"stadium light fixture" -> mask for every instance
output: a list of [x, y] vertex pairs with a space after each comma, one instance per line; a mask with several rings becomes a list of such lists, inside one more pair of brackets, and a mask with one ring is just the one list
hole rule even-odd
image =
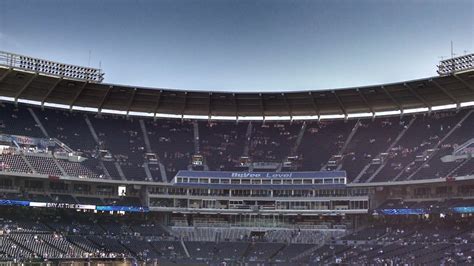
[[263, 121], [264, 119], [264, 117], [262, 116], [239, 116], [238, 115], [237, 120], [242, 121]]
[[16, 100], [12, 97], [0, 96], [0, 101], [14, 102]]
[[401, 111], [399, 110], [394, 110], [392, 111], [387, 111], [375, 112], [374, 116], [383, 116], [400, 115], [401, 113]]
[[457, 105], [455, 104], [450, 104], [446, 105], [434, 106], [430, 109], [434, 111], [442, 110], [453, 109], [457, 108]]
[[322, 115], [320, 116], [320, 120], [329, 119], [343, 119], [347, 117], [343, 114], [335, 114], [333, 115]]
[[154, 113], [141, 112], [131, 111], [127, 114], [130, 116], [134, 116], [149, 117], [153, 117], [154, 115]]
[[403, 110], [403, 114], [409, 114], [413, 113], [428, 112], [429, 110], [429, 108], [427, 107], [423, 107], [421, 108], [417, 108], [405, 109]]
[[238, 118], [235, 116], [211, 116], [210, 119], [213, 120], [221, 120], [234, 121]]
[[127, 111], [114, 110], [110, 109], [102, 109], [101, 112], [102, 113], [110, 114], [125, 115], [127, 114]]
[[203, 115], [183, 115], [182, 118], [185, 119], [189, 119], [204, 120], [208, 120], [209, 118], [209, 116]]
[[291, 120], [291, 116], [265, 116], [264, 119], [266, 121], [287, 121]]
[[437, 71], [439, 75], [444, 76], [469, 70], [474, 69], [474, 54], [469, 54], [461, 56], [452, 58], [440, 61], [439, 65], [438, 66], [438, 71]]
[[32, 105], [36, 105], [41, 106], [41, 102], [39, 101], [30, 100], [24, 99], [18, 99], [19, 104], [20, 103], [23, 103]]
[[294, 116], [292, 117], [294, 121], [295, 120], [319, 120], [319, 116], [315, 115], [313, 116]]
[[157, 113], [156, 112], [155, 117], [160, 118], [171, 118], [182, 119], [182, 115], [174, 114], [167, 114], [161, 113]]
[[459, 105], [462, 107], [474, 106], [474, 101], [469, 101], [471, 102], [464, 102]]
[[0, 65], [5, 66], [9, 68], [20, 69], [27, 72], [36, 73], [46, 76], [57, 77], [61, 77], [68, 79], [97, 83], [101, 83], [104, 78], [104, 74], [101, 69], [97, 69], [88, 67], [76, 66], [37, 58], [0, 51]]
[[348, 114], [347, 118], [360, 118], [369, 117], [373, 117], [374, 114], [370, 112], [366, 113], [358, 113]]
[[93, 112], [98, 113], [98, 108], [87, 107], [79, 106], [74, 106], [73, 105], [72, 110], [82, 111], [89, 112]]
[[69, 109], [69, 105], [60, 104], [45, 102], [43, 105], [43, 106], [55, 108], [62, 109]]

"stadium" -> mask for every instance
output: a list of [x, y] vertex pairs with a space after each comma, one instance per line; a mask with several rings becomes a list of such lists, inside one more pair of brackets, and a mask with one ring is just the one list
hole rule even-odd
[[223, 0], [140, 0], [126, 1], [0, 0], [0, 265], [138, 265], [287, 266], [300, 265], [474, 265], [474, 27], [474, 1], [425, 1]]
[[199, 264], [273, 265], [446, 263], [471, 265], [474, 252], [474, 199], [473, 127], [474, 123], [474, 54], [441, 61], [438, 70], [439, 76], [391, 84], [333, 90], [279, 93], [248, 93], [202, 92], [132, 87], [102, 83], [103, 74], [100, 69], [81, 67], [2, 52], [0, 72], [0, 188], [2, 216], [0, 222], [0, 260], [14, 262], [56, 262], [145, 263], [161, 265]]

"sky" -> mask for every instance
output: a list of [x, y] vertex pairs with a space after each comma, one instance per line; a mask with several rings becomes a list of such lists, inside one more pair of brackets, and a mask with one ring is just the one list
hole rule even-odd
[[379, 0], [335, 0], [331, 1], [281, 0], [165, 0], [161, 1], [87, 0], [0, 0], [0, 50], [67, 63], [102, 68], [106, 74], [104, 82], [144, 87], [243, 92], [289, 91], [328, 89], [380, 84], [436, 76], [436, 65], [442, 57], [450, 56], [451, 40], [457, 55], [474, 52], [474, 1], [470, 0], [407, 0], [401, 1]]

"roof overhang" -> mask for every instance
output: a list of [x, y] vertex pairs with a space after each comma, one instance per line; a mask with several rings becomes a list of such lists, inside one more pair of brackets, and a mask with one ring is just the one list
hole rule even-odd
[[464, 107], [474, 105], [474, 70], [456, 74], [388, 84], [351, 88], [310, 91], [255, 93], [217, 92], [134, 87], [114, 84], [102, 84], [66, 79], [12, 68], [0, 67], [0, 100], [17, 102], [55, 108], [148, 117], [190, 119], [235, 120], [300, 120], [323, 119], [342, 119], [391, 115], [400, 115], [418, 112], [426, 112]]

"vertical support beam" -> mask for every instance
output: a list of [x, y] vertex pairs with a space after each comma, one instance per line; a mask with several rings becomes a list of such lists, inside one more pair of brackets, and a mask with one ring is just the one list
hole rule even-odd
[[41, 122], [41, 121], [35, 113], [33, 109], [31, 108], [26, 109], [29, 111], [33, 119], [38, 126], [42, 132], [44, 136], [44, 137], [49, 138], [49, 135], [45, 128]]
[[283, 98], [288, 111], [288, 115], [290, 116], [290, 121], [294, 120], [293, 119], [293, 114], [292, 109], [288, 101], [287, 97], [285, 93], [281, 93], [281, 94]]
[[19, 98], [24, 91], [25, 91], [38, 75], [38, 73], [36, 73], [30, 77], [27, 81], [17, 93], [14, 98], [15, 104], [17, 104]]
[[309, 97], [311, 98], [311, 102], [316, 113], [319, 119], [320, 116], [320, 109], [316, 100], [313, 95], [311, 91], [309, 93]]
[[474, 86], [468, 83], [463, 79], [456, 74], [453, 74], [453, 77], [460, 81], [462, 83], [469, 89], [472, 91], [474, 91]]
[[74, 97], [71, 102], [69, 106], [70, 111], [72, 111], [72, 109], [74, 105], [85, 88], [88, 84], [88, 82], [84, 82], [83, 84]]
[[126, 115], [128, 118], [130, 110], [130, 109], [135, 97], [137, 90], [137, 88], [134, 88], [132, 92], [132, 94], [127, 104], [127, 109], [126, 107], [127, 112]]
[[161, 102], [161, 98], [163, 91], [164, 90], [160, 90], [159, 94], [158, 95], [158, 100], [157, 98], [156, 104], [154, 110], [154, 120], [156, 120], [156, 115], [160, 106]]
[[360, 97], [366, 105], [370, 112], [374, 115], [375, 115], [375, 113], [372, 107], [369, 103], [367, 99], [363, 93], [361, 92], [359, 88], [356, 89], [356, 90], [358, 93]]
[[436, 82], [435, 80], [431, 79], [429, 81], [442, 91], [444, 94], [448, 96], [449, 99], [459, 107], [460, 105], [460, 103], [458, 99], [457, 99], [449, 92], [443, 87]]
[[47, 93], [44, 97], [41, 102], [41, 107], [43, 107], [45, 102], [50, 95], [54, 90], [60, 83], [63, 79], [62, 77], [58, 79], [49, 89]]
[[403, 108], [399, 102], [392, 96], [384, 86], [381, 86], [381, 88], [385, 93], [393, 102], [401, 112], [402, 115], [403, 113]]
[[236, 99], [236, 94], [234, 93], [232, 93], [232, 98], [235, 110], [236, 124], [238, 121], [239, 111], [237, 97]]
[[184, 93], [184, 99], [183, 106], [181, 112], [181, 118], [184, 119], [184, 113], [186, 109], [187, 103], [188, 92], [186, 90]]
[[209, 92], [208, 97], [208, 120], [212, 119], [211, 118], [212, 112], [212, 92]]
[[332, 91], [332, 92], [336, 99], [341, 110], [345, 116], [346, 120], [348, 116], [348, 115], [344, 105], [343, 104], [340, 98], [337, 94], [335, 90]]
[[142, 131], [144, 141], [147, 154], [148, 153], [152, 153], [151, 143], [148, 136], [148, 133], [145, 122], [143, 119], [140, 119], [139, 121], [140, 127]]
[[110, 92], [113, 87], [114, 86], [109, 86], [99, 105], [98, 108], [98, 113], [102, 113], [101, 112], [103, 108], [103, 106]]
[[13, 70], [13, 68], [9, 68], [1, 77], [0, 75], [0, 82], [4, 82], [3, 81]]
[[429, 108], [429, 111], [431, 111], [432, 105], [430, 104], [414, 90], [411, 86], [406, 83], [402, 84], [421, 102], [425, 105], [425, 107]]

